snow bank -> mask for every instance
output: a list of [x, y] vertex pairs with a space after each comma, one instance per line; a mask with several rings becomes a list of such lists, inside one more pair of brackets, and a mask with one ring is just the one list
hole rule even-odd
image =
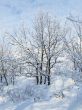
[[[0, 110], [80, 110], [81, 106], [82, 97], [79, 96], [82, 96], [81, 93], [82, 89], [80, 90], [79, 91], [81, 92], [78, 92], [78, 87], [75, 84], [74, 80], [71, 79], [73, 78], [66, 78], [61, 76], [57, 76], [51, 81], [51, 85], [50, 86], [44, 85], [36, 85], [35, 83], [35, 79], [23, 77], [21, 77], [18, 79], [17, 80], [16, 85], [12, 86], [13, 85], [9, 85], [9, 86], [4, 88], [5, 93], [8, 97], [7, 100], [3, 97], [1, 95], [0, 100]], [[74, 108], [73, 104], [76, 104], [76, 107], [77, 109]], [[65, 96], [63, 97], [62, 98], [62, 93]], [[79, 100], [80, 100], [79, 104], [77, 103], [78, 101]], [[79, 94], [78, 96], [77, 93]], [[80, 107], [79, 109], [77, 108]], [[78, 97], [78, 100], [77, 99]]]

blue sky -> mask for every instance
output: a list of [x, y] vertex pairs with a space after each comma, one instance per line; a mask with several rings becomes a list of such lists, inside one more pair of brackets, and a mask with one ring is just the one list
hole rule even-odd
[[6, 31], [10, 31], [15, 28], [20, 24], [21, 24], [22, 21], [27, 22], [30, 24], [31, 21], [32, 23], [32, 20], [36, 13], [40, 11], [41, 10], [47, 11], [53, 15], [55, 15], [59, 17], [65, 17], [69, 15], [70, 13], [74, 15], [74, 16], [78, 16], [82, 17], [82, 0], [0, 0], [0, 34], [2, 31], [2, 33]]

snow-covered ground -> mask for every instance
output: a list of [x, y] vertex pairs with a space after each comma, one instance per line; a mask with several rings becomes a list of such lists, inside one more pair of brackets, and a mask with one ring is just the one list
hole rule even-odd
[[82, 110], [82, 86], [81, 84], [77, 86], [75, 82], [70, 78], [63, 77], [59, 76], [56, 76], [56, 77], [52, 79], [52, 82], [50, 86], [44, 85], [36, 85], [35, 83], [35, 79], [31, 78], [20, 77], [17, 81], [15, 86], [9, 85], [8, 87], [4, 87], [1, 91], [0, 89], [0, 110]]

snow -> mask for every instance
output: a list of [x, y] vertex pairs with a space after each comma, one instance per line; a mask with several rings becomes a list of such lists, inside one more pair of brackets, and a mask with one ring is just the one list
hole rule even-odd
[[[32, 78], [20, 77], [17, 81], [16, 85], [12, 86], [12, 85], [7, 86], [9, 87], [4, 87], [3, 92], [4, 93], [0, 93], [0, 110], [82, 110], [82, 86], [81, 84], [77, 86], [75, 82], [72, 78], [68, 78], [60, 76], [56, 76], [52, 81], [50, 86], [44, 85], [37, 85], [33, 82], [35, 82], [35, 79]], [[64, 95], [63, 98], [61, 93], [65, 94]], [[19, 96], [21, 97], [18, 97]]]
[[0, 97], [0, 103], [4, 102], [5, 98], [1, 96]]

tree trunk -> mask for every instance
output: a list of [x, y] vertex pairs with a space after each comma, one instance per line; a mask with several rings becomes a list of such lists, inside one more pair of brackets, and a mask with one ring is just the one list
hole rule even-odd
[[[40, 84], [42, 84], [42, 74], [40, 72]], [[41, 62], [40, 70], [42, 73], [42, 64]]]
[[[40, 71], [42, 72], [43, 68], [43, 43], [42, 46], [42, 50], [41, 61]], [[42, 78], [43, 80], [42, 75], [42, 74], [40, 72], [40, 84], [42, 84]]]
[[40, 75], [40, 84], [42, 84], [42, 75]]
[[2, 75], [4, 76], [6, 83], [7, 87], [8, 86], [8, 82], [6, 76], [6, 74]]
[[[46, 79], [47, 81], [46, 75], [44, 79], [44, 84], [46, 84]], [[46, 73], [47, 75], [48, 67], [47, 69], [48, 64], [46, 64]]]
[[48, 64], [48, 85], [50, 85], [50, 59], [49, 57]]
[[44, 84], [46, 84], [46, 75], [44, 79]]
[[15, 80], [15, 78], [13, 74], [12, 78], [12, 82], [14, 86]]
[[1, 84], [2, 82], [2, 78], [3, 78], [1, 74]]
[[50, 85], [50, 76], [48, 76], [48, 85]]
[[36, 74], [36, 80], [37, 86], [39, 84], [39, 80], [38, 71], [38, 64], [37, 62]]

